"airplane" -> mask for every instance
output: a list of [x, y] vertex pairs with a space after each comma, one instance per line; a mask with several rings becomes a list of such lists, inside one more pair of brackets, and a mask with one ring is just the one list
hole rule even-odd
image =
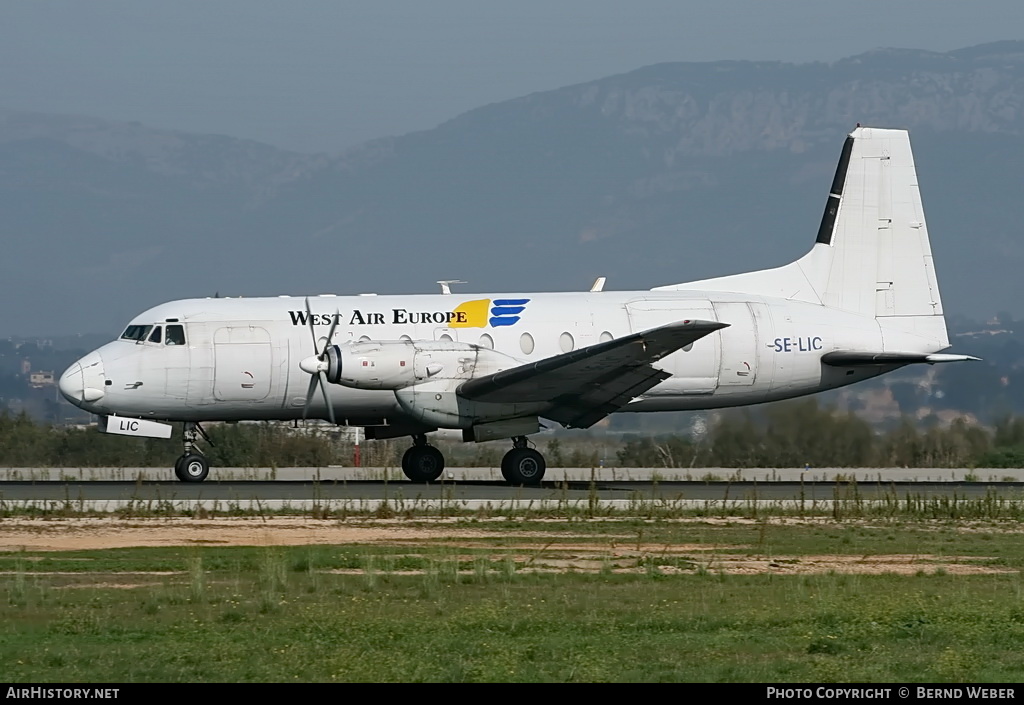
[[908, 131], [857, 126], [845, 139], [814, 243], [806, 256], [780, 267], [638, 291], [605, 291], [603, 277], [589, 291], [456, 295], [445, 280], [440, 294], [188, 299], [161, 304], [134, 317], [119, 338], [77, 360], [59, 379], [59, 390], [71, 403], [100, 417], [101, 431], [124, 435], [171, 438], [172, 422], [183, 422], [183, 451], [174, 468], [182, 482], [202, 482], [211, 469], [197, 442], [206, 436], [200, 422], [316, 419], [363, 428], [367, 440], [410, 436], [413, 442], [401, 459], [403, 472], [413, 482], [431, 482], [441, 477], [446, 459], [427, 437], [439, 429], [460, 429], [464, 441], [512, 440], [500, 466], [504, 480], [517, 485], [538, 485], [547, 465], [528, 437], [553, 424], [586, 429], [612, 413], [699, 410], [763, 403], [838, 388], [912, 364], [978, 360], [972, 356], [943, 353], [950, 348]]

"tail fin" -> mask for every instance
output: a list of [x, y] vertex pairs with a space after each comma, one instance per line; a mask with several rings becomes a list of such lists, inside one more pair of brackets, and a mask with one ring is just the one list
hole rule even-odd
[[936, 350], [946, 348], [949, 344], [909, 135], [906, 131], [859, 127], [846, 138], [813, 249], [797, 263], [825, 306], [875, 317], [887, 337], [905, 334], [920, 338]]
[[846, 138], [813, 249], [798, 261], [779, 268], [666, 287], [659, 289], [701, 289], [766, 295], [808, 301], [878, 319], [884, 335], [889, 330], [894, 338], [909, 334], [932, 353], [949, 345], [908, 131], [858, 127]]
[[846, 140], [817, 236], [815, 250], [828, 248], [829, 256], [820, 257], [813, 251], [800, 262], [825, 305], [876, 317], [942, 316], [942, 309], [909, 136], [906, 131], [858, 127]]

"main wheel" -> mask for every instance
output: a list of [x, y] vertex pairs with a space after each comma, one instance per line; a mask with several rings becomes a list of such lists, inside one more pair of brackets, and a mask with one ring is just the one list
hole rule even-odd
[[402, 469], [406, 476], [414, 482], [433, 482], [440, 477], [444, 469], [444, 456], [436, 447], [425, 445], [418, 445], [409, 448], [402, 457]]
[[205, 480], [209, 473], [209, 463], [205, 456], [194, 453], [179, 458], [175, 464], [175, 474], [181, 482], [201, 482]]
[[541, 453], [532, 448], [513, 448], [503, 456], [501, 468], [503, 477], [509, 482], [515, 485], [540, 485], [546, 469], [546, 463]]

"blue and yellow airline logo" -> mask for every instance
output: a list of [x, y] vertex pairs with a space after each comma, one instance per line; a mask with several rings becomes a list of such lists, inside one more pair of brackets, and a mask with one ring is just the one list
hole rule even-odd
[[489, 325], [493, 327], [509, 326], [514, 324], [520, 320], [520, 316], [530, 299], [484, 299], [464, 302], [453, 310], [457, 317], [448, 324], [453, 328], [485, 327]]

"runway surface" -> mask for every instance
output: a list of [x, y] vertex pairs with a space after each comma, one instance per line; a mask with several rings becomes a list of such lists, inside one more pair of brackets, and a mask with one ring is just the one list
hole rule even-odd
[[277, 501], [418, 499], [427, 500], [491, 500], [496, 502], [534, 500], [587, 500], [596, 495], [600, 500], [694, 500], [711, 501], [748, 500], [809, 500], [902, 498], [908, 495], [925, 498], [938, 497], [980, 498], [994, 493], [1001, 497], [1024, 499], [1024, 483], [947, 482], [862, 484], [809, 482], [694, 482], [676, 481], [654, 482], [546, 482], [538, 487], [522, 487], [496, 482], [469, 481], [422, 484], [405, 481], [363, 481], [350, 482], [280, 481], [235, 481], [192, 484], [164, 481], [151, 482], [75, 481], [0, 482], [0, 500], [9, 501], [45, 500], [58, 501], [138, 500], [142, 501], [249, 500]]
[[369, 510], [388, 502], [421, 507], [454, 506], [473, 508], [485, 506], [507, 507], [599, 504], [626, 507], [641, 502], [667, 502], [687, 506], [763, 503], [810, 503], [944, 498], [974, 499], [992, 496], [1024, 502], [1024, 480], [1005, 471], [867, 469], [811, 473], [806, 469], [763, 470], [703, 469], [685, 471], [633, 468], [557, 469], [538, 487], [512, 487], [492, 468], [452, 468], [437, 484], [412, 483], [390, 468], [215, 469], [207, 481], [196, 484], [174, 481], [169, 470], [161, 468], [5, 468], [0, 473], [0, 506], [63, 506], [103, 511], [154, 503], [182, 508], [215, 507], [306, 509], [327, 504]]
[[[843, 482], [854, 480], [861, 484], [899, 482], [911, 483], [928, 482], [1024, 482], [1024, 469], [960, 468], [745, 468], [655, 468], [600, 467], [596, 468], [547, 468], [545, 482], [588, 482], [592, 480], [600, 483], [690, 481], [777, 482]], [[204, 485], [234, 481], [292, 481], [349, 482], [364, 480], [401, 483], [407, 481], [400, 469], [392, 467], [351, 467], [330, 466], [266, 468], [213, 467]], [[91, 481], [176, 482], [171, 467], [77, 468], [46, 468], [0, 467], [0, 486], [6, 481], [40, 481], [44, 480]], [[446, 482], [483, 481], [503, 482], [499, 469], [486, 467], [447, 467], [442, 479]]]

